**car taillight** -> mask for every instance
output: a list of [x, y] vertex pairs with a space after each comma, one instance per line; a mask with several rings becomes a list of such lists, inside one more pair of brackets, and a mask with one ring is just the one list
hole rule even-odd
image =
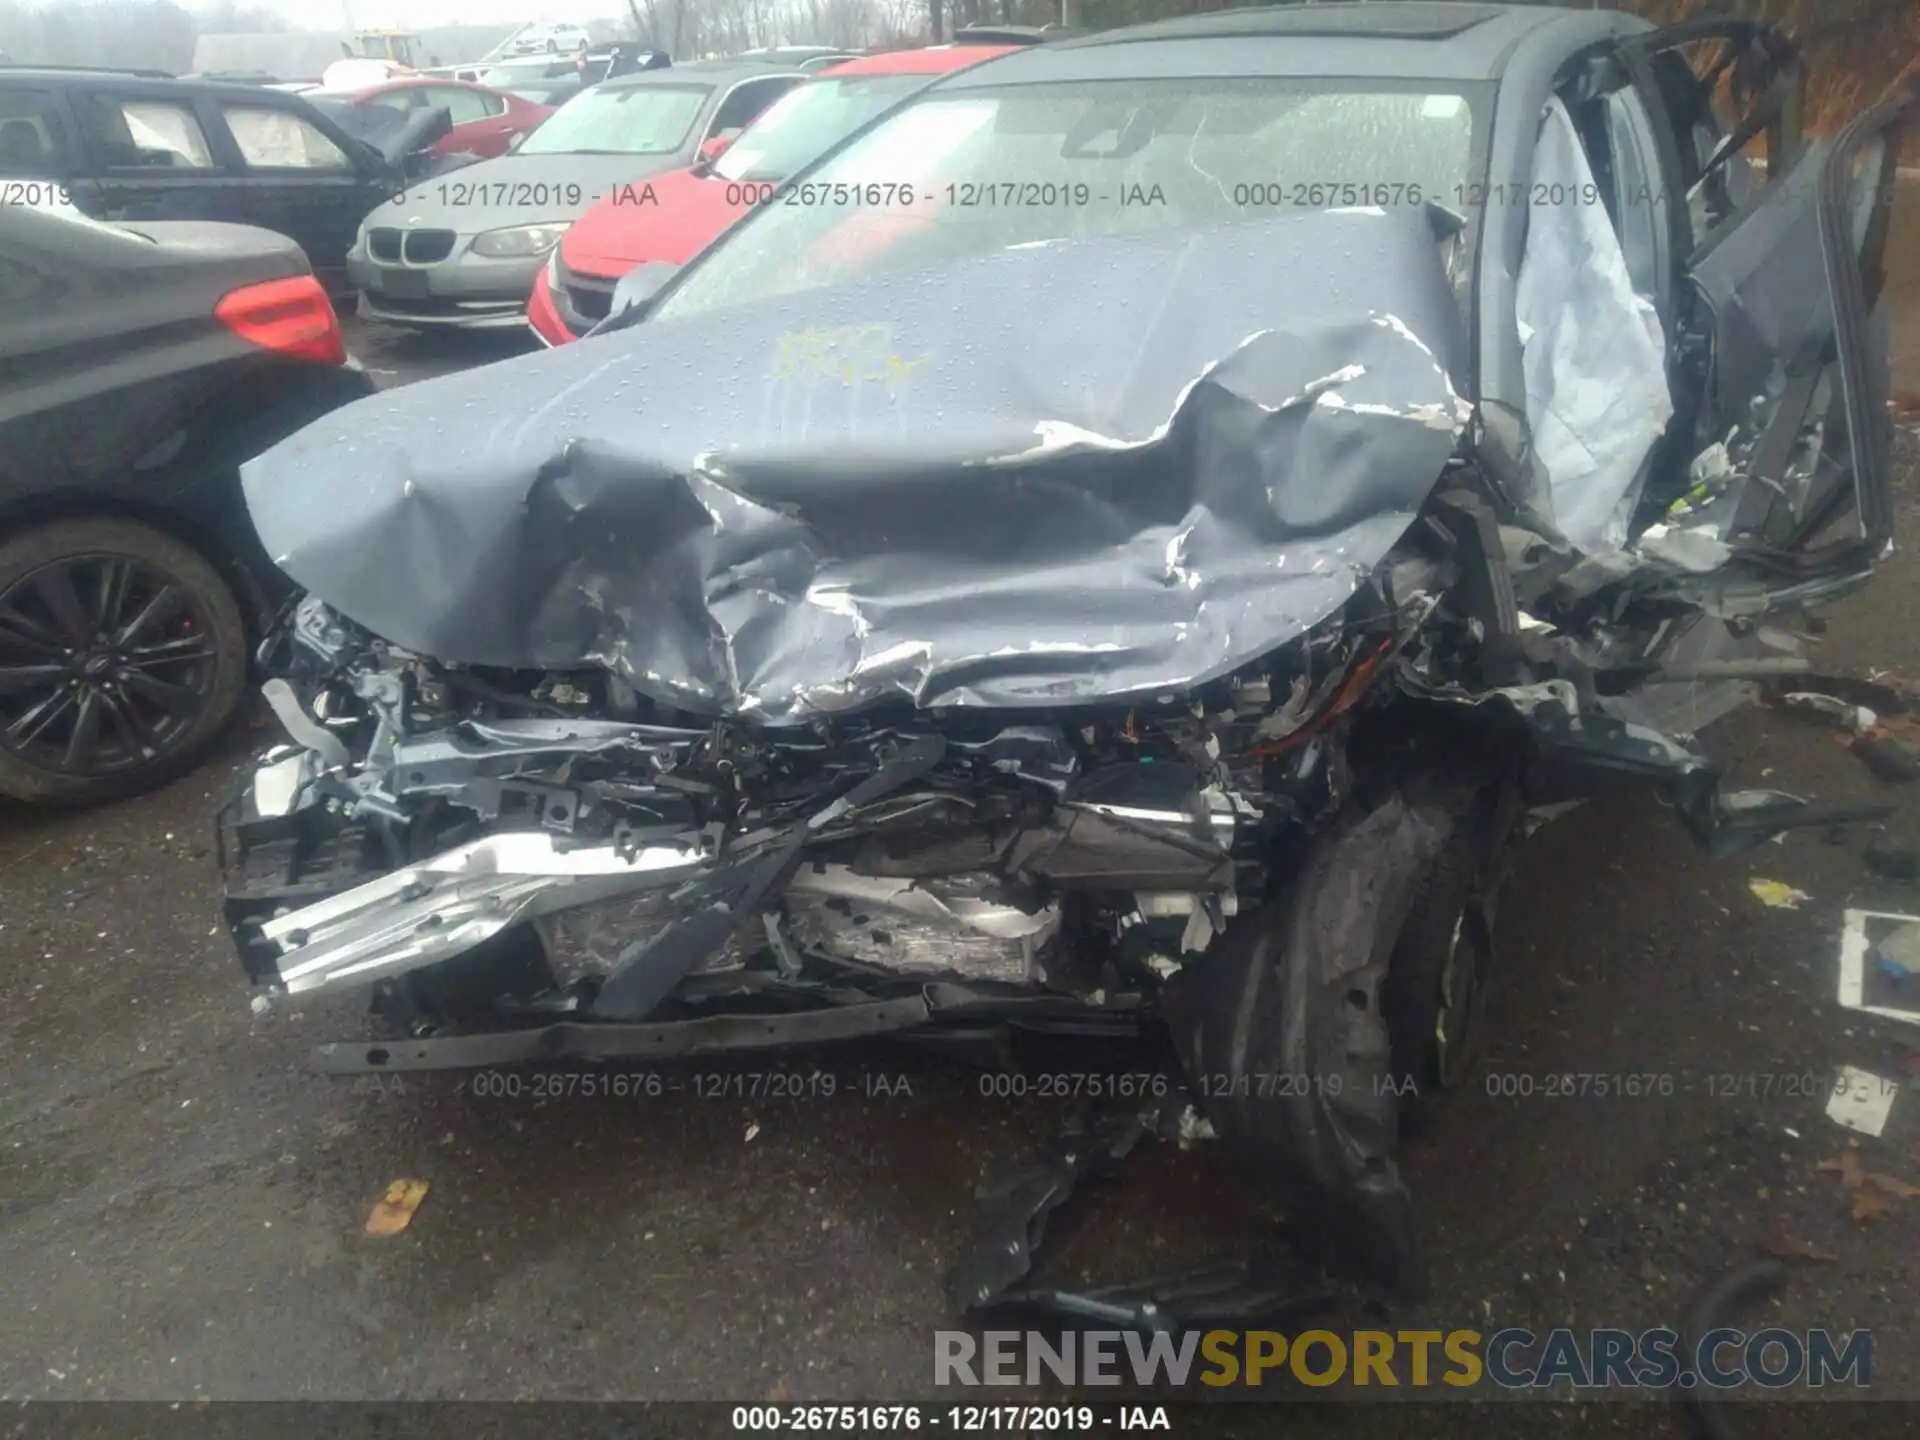
[[344, 364], [346, 353], [338, 319], [321, 284], [310, 274], [252, 284], [225, 294], [215, 307], [215, 316], [241, 340], [290, 357], [326, 364]]

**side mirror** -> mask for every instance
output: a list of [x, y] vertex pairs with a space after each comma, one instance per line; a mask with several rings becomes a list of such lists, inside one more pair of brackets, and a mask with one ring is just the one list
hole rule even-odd
[[[646, 262], [627, 272], [617, 284], [611, 300], [608, 317], [593, 328], [592, 334], [604, 328], [623, 328], [642, 320], [658, 294], [679, 270], [680, 266], [663, 262]], [[616, 327], [610, 323], [617, 320], [621, 323]]]
[[701, 162], [710, 165], [723, 155], [730, 147], [739, 132], [734, 131], [716, 135], [702, 143], [698, 152]]

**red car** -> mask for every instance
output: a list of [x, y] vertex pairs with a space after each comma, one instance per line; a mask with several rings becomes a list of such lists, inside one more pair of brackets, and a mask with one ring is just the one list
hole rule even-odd
[[608, 315], [616, 282], [636, 265], [649, 262], [685, 264], [762, 196], [848, 134], [936, 77], [1024, 47], [1013, 45], [957, 44], [864, 57], [829, 68], [781, 98], [719, 153], [697, 165], [655, 176], [629, 193], [617, 192], [585, 212], [564, 235], [533, 289], [527, 311], [530, 328], [548, 345], [570, 343]]
[[487, 86], [435, 77], [400, 78], [335, 97], [357, 106], [375, 104], [407, 115], [417, 109], [444, 107], [449, 113], [453, 128], [430, 148], [435, 155], [469, 154], [488, 159], [505, 154], [514, 138], [540, 124], [555, 109]]

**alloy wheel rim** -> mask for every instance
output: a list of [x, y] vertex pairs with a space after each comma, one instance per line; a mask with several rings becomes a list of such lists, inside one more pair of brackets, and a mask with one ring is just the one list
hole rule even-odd
[[212, 626], [203, 606], [178, 578], [160, 567], [125, 555], [81, 554], [50, 561], [19, 578], [0, 595], [0, 748], [39, 768], [72, 775], [105, 775], [152, 763], [177, 744], [206, 710], [217, 668]]

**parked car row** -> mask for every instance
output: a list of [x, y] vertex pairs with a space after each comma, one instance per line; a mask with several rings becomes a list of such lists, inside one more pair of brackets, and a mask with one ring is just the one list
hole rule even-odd
[[415, 327], [504, 328], [526, 323], [545, 344], [567, 343], [607, 317], [618, 281], [637, 266], [681, 265], [751, 205], [765, 201], [780, 180], [935, 77], [1034, 44], [1042, 36], [995, 33], [992, 43], [974, 41], [854, 58], [813, 46], [750, 52], [734, 60], [701, 62], [606, 83], [517, 148], [511, 158], [411, 192], [367, 217], [352, 268], [367, 315]]
[[413, 188], [367, 214], [347, 263], [366, 315], [419, 327], [516, 328], [524, 325], [529, 291], [555, 244], [572, 221], [597, 203], [634, 204], [651, 176], [691, 165], [704, 147], [729, 140], [805, 77], [797, 70], [735, 61], [712, 60], [608, 80], [562, 107], [506, 155]]
[[1011, 52], [1017, 45], [958, 44], [887, 53], [835, 64], [785, 92], [737, 136], [713, 135], [702, 147], [698, 162], [658, 174], [637, 194], [626, 188], [600, 199], [564, 232], [538, 275], [524, 308], [527, 323], [546, 345], [568, 344], [608, 317], [617, 284], [638, 266], [676, 267], [685, 263], [751, 207], [772, 200], [777, 185], [835, 144], [935, 78]]
[[[474, 83], [437, 75], [389, 74], [385, 61], [342, 60], [379, 69], [362, 83], [329, 87], [275, 87], [262, 76], [178, 78], [160, 72], [10, 67], [0, 77], [0, 183], [15, 202], [73, 210], [100, 220], [193, 219], [264, 225], [299, 241], [329, 292], [341, 298], [363, 283], [374, 313], [409, 324], [521, 324], [534, 274], [550, 251], [553, 231], [630, 183], [714, 154], [813, 69], [845, 59], [844, 52], [809, 46], [760, 52], [751, 58], [672, 67], [666, 56], [625, 45], [574, 54], [550, 53], [546, 26], [523, 53], [503, 56]], [[503, 164], [451, 186], [427, 184], [458, 168], [490, 160]], [[394, 196], [407, 213], [370, 213]], [[395, 229], [418, 229], [403, 248], [392, 239]], [[538, 129], [544, 132], [519, 157], [506, 158]], [[571, 101], [582, 101], [549, 129], [545, 124]]]
[[263, 225], [297, 240], [332, 294], [350, 294], [346, 259], [367, 213], [408, 186], [468, 163], [499, 158], [553, 115], [561, 102], [581, 95], [608, 73], [659, 73], [666, 57], [617, 46], [594, 61], [547, 56], [507, 61], [487, 73], [499, 84], [481, 84], [437, 76], [398, 75], [344, 88], [270, 86], [253, 79], [178, 78], [160, 72], [10, 67], [0, 73], [0, 199], [74, 211], [102, 220], [191, 219]]

